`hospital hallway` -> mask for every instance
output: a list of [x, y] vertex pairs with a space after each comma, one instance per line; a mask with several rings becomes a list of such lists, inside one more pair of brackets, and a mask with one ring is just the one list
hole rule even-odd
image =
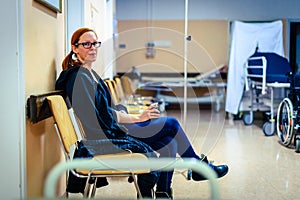
[[[295, 152], [293, 148], [288, 148], [279, 144], [277, 135], [265, 137], [262, 130], [263, 118], [259, 115], [254, 118], [254, 124], [249, 126], [245, 126], [242, 120], [234, 120], [231, 115], [226, 115], [224, 111], [219, 112], [215, 112], [209, 109], [200, 110], [199, 112], [194, 109], [188, 109], [185, 128], [197, 152], [206, 154], [209, 160], [214, 160], [214, 165], [223, 164], [229, 165], [229, 172], [225, 177], [218, 179], [219, 193], [220, 199], [225, 200], [253, 200], [259, 199], [264, 200], [268, 199], [279, 200], [299, 199], [300, 179], [300, 163], [299, 161], [300, 155]], [[176, 169], [173, 182], [174, 199], [210, 199], [210, 189], [208, 181], [197, 182], [187, 179]], [[125, 178], [113, 178], [109, 180], [110, 185], [97, 189], [96, 198], [103, 199], [136, 199], [136, 194], [133, 184], [129, 184]], [[183, 113], [178, 110], [168, 110], [166, 115], [177, 117], [181, 122]], [[71, 194], [71, 196], [76, 196], [79, 194]]]

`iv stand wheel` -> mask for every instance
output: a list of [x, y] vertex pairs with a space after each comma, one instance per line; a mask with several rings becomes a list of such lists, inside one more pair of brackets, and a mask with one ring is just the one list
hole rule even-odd
[[300, 153], [300, 139], [298, 138], [296, 138], [295, 141], [295, 151], [296, 153]]
[[275, 127], [274, 122], [273, 122], [267, 121], [269, 122], [265, 122], [263, 126], [263, 132], [265, 135], [266, 136], [271, 136], [273, 135], [275, 131]]
[[254, 119], [253, 114], [253, 112], [251, 112], [243, 114], [243, 120], [244, 124], [248, 126], [251, 125], [252, 125], [252, 124], [254, 120], [253, 117]]

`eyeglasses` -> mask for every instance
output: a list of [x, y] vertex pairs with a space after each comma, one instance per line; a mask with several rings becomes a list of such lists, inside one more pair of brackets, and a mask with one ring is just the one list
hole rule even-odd
[[90, 49], [93, 45], [95, 48], [99, 48], [101, 46], [101, 42], [85, 42], [81, 43], [76, 43], [75, 46], [83, 45], [82, 46], [86, 49]]

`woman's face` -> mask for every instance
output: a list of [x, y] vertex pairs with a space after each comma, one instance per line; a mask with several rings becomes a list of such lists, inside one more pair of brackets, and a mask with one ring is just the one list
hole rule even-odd
[[[79, 45], [77, 47], [74, 45], [72, 45], [72, 49], [73, 51], [76, 55], [79, 60], [85, 65], [90, 65], [94, 62], [96, 61], [97, 55], [97, 47], [95, 47], [95, 45], [97, 46], [96, 42], [98, 42], [97, 39], [97, 37], [94, 32], [90, 31], [88, 31], [81, 35], [81, 36], [78, 42]], [[93, 43], [90, 48], [86, 48], [84, 47], [86, 42], [91, 43]]]

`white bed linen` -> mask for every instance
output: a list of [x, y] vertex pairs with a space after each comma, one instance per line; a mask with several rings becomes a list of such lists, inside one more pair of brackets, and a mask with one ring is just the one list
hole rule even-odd
[[245, 80], [245, 65], [244, 67], [245, 62], [255, 51], [256, 46], [259, 45], [259, 51], [266, 52], [273, 52], [278, 54], [284, 56], [282, 23], [279, 19], [278, 21], [262, 23], [246, 23], [238, 21], [233, 21], [231, 34], [232, 33], [230, 54], [227, 84], [227, 90], [225, 110], [230, 113], [237, 114], [239, 110], [239, 106], [243, 95]]

